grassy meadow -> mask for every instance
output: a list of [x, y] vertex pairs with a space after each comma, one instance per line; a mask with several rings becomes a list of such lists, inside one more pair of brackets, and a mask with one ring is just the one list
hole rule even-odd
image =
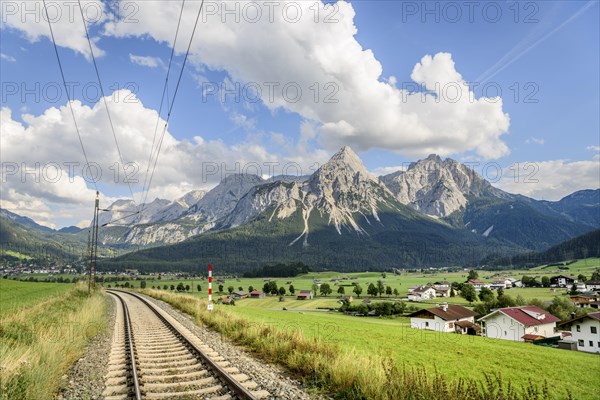
[[[569, 392], [575, 399], [594, 399], [597, 394], [589, 389], [596, 384], [600, 366], [597, 355], [567, 351], [489, 338], [466, 336], [411, 329], [407, 317], [385, 318], [353, 317], [335, 312], [311, 311], [322, 299], [304, 301], [290, 300], [280, 303], [277, 298], [240, 300], [233, 306], [216, 305], [216, 312], [206, 312], [206, 303], [195, 295], [170, 293], [165, 291], [145, 290], [144, 293], [164, 300], [195, 317], [197, 322], [205, 324], [269, 360], [283, 365], [317, 387], [341, 398], [355, 399], [418, 398], [449, 398], [442, 396], [469, 398], [547, 398], [556, 399], [567, 398]], [[289, 311], [280, 310], [284, 304]], [[537, 395], [526, 390], [537, 390]]]
[[70, 291], [74, 288], [72, 284], [62, 284], [38, 282], [23, 282], [4, 279], [0, 279], [0, 317], [14, 313], [21, 309], [24, 309], [52, 296], [59, 295]]
[[[101, 330], [106, 328], [105, 298], [101, 292], [88, 296], [83, 285], [32, 283], [1, 280], [0, 292], [2, 297], [2, 313], [0, 317], [0, 399], [13, 400], [17, 399], [38, 400], [46, 400], [54, 397], [61, 385], [61, 378], [78, 358], [82, 355], [89, 340]], [[4, 308], [4, 297], [10, 299], [8, 312]]]

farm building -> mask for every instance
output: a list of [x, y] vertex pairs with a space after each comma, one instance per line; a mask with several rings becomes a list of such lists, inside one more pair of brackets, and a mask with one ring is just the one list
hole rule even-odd
[[250, 298], [265, 298], [266, 296], [264, 292], [259, 290], [255, 290], [250, 293]]
[[247, 292], [243, 291], [236, 291], [232, 293], [232, 294], [235, 299], [241, 299], [249, 297], [249, 295]]
[[570, 329], [572, 336], [572, 340], [578, 344], [576, 350], [593, 353], [600, 353], [600, 312], [595, 312], [570, 320], [559, 325], [563, 329]]
[[298, 293], [297, 298], [299, 300], [301, 300], [312, 299], [314, 295], [312, 290], [302, 290]]
[[479, 319], [482, 329], [482, 335], [487, 337], [507, 340], [520, 341], [528, 340], [531, 336], [524, 335], [533, 335], [547, 337], [554, 336], [554, 331], [557, 323], [560, 319], [540, 308], [536, 306], [522, 306], [516, 307], [500, 308]]
[[460, 305], [451, 305], [444, 303], [435, 307], [416, 311], [409, 315], [410, 319], [410, 324], [412, 328], [432, 330], [443, 332], [450, 332], [475, 334], [479, 329], [474, 323], [474, 317], [476, 313]]

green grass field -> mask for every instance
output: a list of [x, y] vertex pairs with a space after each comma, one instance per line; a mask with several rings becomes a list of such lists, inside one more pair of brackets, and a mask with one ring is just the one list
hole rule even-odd
[[[318, 299], [306, 301], [288, 300], [281, 304], [276, 297], [261, 300], [247, 299], [237, 301], [235, 306], [216, 305], [216, 310], [247, 319], [250, 323], [245, 329], [255, 330], [259, 335], [266, 326], [277, 331], [300, 333], [308, 339], [337, 346], [344, 357], [355, 357], [359, 360], [392, 358], [399, 367], [423, 367], [430, 372], [437, 371], [446, 378], [456, 381], [461, 378], [474, 378], [484, 382], [484, 373], [493, 374], [500, 373], [503, 380], [519, 388], [528, 387], [530, 381], [540, 386], [546, 379], [552, 398], [565, 399], [569, 390], [575, 399], [595, 399], [600, 388], [596, 377], [600, 375], [600, 362], [597, 355], [542, 347], [529, 344], [481, 337], [441, 333], [410, 328], [408, 318], [351, 317], [337, 312], [311, 311], [306, 309], [321, 306], [331, 299]], [[280, 310], [283, 303], [289, 311]], [[360, 361], [354, 367], [360, 369]]]
[[73, 284], [55, 283], [25, 282], [15, 281], [4, 279], [0, 279], [0, 317], [2, 317], [33, 305], [45, 299], [68, 291], [73, 288]]
[[[0, 317], [0, 381], [2, 385], [0, 392], [0, 400], [26, 399], [43, 400], [55, 398], [63, 382], [62, 378], [73, 364], [81, 357], [90, 339], [99, 331], [107, 328], [106, 300], [102, 293], [97, 292], [88, 297], [85, 285], [33, 283], [18, 282], [1, 280], [0, 292], [2, 296], [2, 313]], [[4, 303], [5, 295], [11, 294], [10, 303]], [[89, 398], [86, 393], [82, 393], [82, 398]]]
[[600, 258], [589, 258], [585, 259], [582, 259], [565, 267], [569, 269], [561, 269], [557, 266], [552, 266], [542, 265], [532, 269], [529, 271], [538, 271], [546, 275], [567, 274], [575, 275], [575, 277], [579, 274], [584, 274], [589, 278], [595, 269], [600, 268]]
[[431, 370], [436, 368], [445, 375], [452, 378], [483, 377], [483, 372], [500, 372], [504, 378], [519, 386], [527, 385], [528, 379], [537, 382], [546, 378], [551, 389], [559, 398], [567, 396], [565, 389], [570, 390], [577, 399], [595, 398], [588, 390], [590, 384], [596, 382], [596, 389], [600, 390], [597, 378], [600, 374], [600, 361], [596, 355], [573, 352], [496, 339], [440, 333], [410, 328], [408, 318], [385, 319], [347, 316], [339, 313], [276, 311], [267, 312], [255, 308], [241, 306], [241, 301], [240, 306], [228, 307], [226, 311], [243, 316], [258, 324], [268, 323], [282, 329], [291, 330], [300, 329], [306, 336], [337, 344], [346, 351], [355, 351], [366, 356], [373, 354], [391, 355], [398, 364], [422, 365]]

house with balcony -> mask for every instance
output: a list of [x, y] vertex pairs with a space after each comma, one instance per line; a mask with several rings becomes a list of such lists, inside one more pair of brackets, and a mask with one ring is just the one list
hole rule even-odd
[[441, 332], [453, 332], [463, 334], [477, 334], [479, 328], [475, 323], [474, 318], [476, 313], [460, 305], [450, 305], [446, 303], [442, 303], [435, 307], [419, 310], [409, 315], [410, 319], [410, 327], [418, 329], [434, 330]]
[[559, 325], [560, 328], [570, 330], [572, 339], [576, 344], [576, 350], [591, 353], [600, 353], [600, 312], [595, 312], [570, 320]]
[[499, 308], [495, 310], [478, 320], [482, 329], [482, 336], [493, 338], [516, 341], [527, 341], [533, 336], [545, 338], [555, 336], [554, 332], [556, 327], [556, 323], [561, 321], [555, 316], [536, 306], [520, 306], [516, 307]]

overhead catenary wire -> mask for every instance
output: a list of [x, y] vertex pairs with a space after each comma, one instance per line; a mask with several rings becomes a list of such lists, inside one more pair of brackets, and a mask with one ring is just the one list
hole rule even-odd
[[[86, 36], [89, 47], [90, 53], [97, 78], [100, 90], [103, 101], [108, 118], [111, 130], [115, 143], [122, 169], [125, 168], [125, 164], [123, 160], [122, 154], [117, 138], [112, 119], [108, 105], [100, 76], [99, 71], [93, 50], [88, 30], [80, 0], [78, 0], [78, 4], [80, 11], [83, 24], [85, 31]], [[126, 177], [126, 182], [130, 192], [133, 201], [137, 208], [137, 206], [131, 185], [130, 181]]]
[[[165, 80], [164, 84], [158, 113], [153, 136], [146, 172], [144, 177], [144, 181], [142, 189], [142, 197], [146, 189], [146, 185], [152, 161], [158, 128], [164, 104], [165, 94], [167, 95], [167, 104], [170, 103], [168, 92], [168, 82], [176, 45], [178, 37], [184, 8], [185, 4], [185, 0], [183, 0], [182, 3], [177, 26], [175, 36], [172, 47]], [[141, 205], [141, 209], [138, 220], [141, 219], [145, 206], [145, 201], [143, 201]]]
[[[46, 0], [43, 0], [44, 8], [46, 15], [46, 19], [48, 23], [55, 52], [63, 84], [66, 94], [71, 114], [78, 137], [81, 148], [84, 158], [86, 162], [86, 166], [89, 166], [90, 164], [81, 135], [77, 122], [72, 104], [72, 100], [67, 86], [65, 77], [64, 72], [58, 51], [53, 29], [52, 27], [51, 20], [48, 16], [48, 12], [46, 2]], [[98, 190], [95, 179], [91, 179], [92, 184], [97, 192]]]
[[203, 7], [205, 0], [202, 0], [198, 12], [192, 32], [188, 45], [181, 69], [173, 95], [173, 96], [165, 122], [161, 136], [158, 145], [157, 150], [157, 154], [154, 160], [153, 168], [148, 181], [147, 190], [144, 199], [143, 203], [145, 203], [149, 192], [155, 170], [166, 131], [172, 112], [175, 102], [178, 91], [185, 68], [197, 27], [200, 16], [202, 12]]

